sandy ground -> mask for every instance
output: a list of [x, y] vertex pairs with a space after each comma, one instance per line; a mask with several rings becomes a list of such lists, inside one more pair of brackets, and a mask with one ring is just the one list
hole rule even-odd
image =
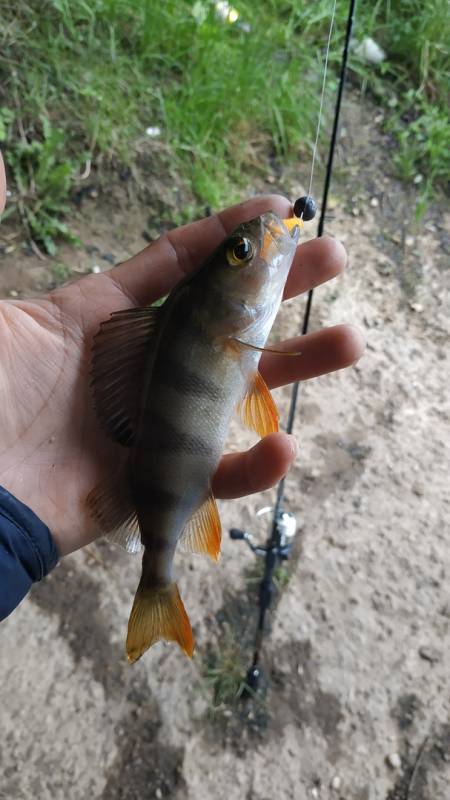
[[[244, 545], [225, 538], [221, 563], [217, 568], [197, 557], [180, 556], [177, 568], [181, 591], [195, 628], [199, 651], [190, 663], [173, 646], [159, 645], [131, 669], [124, 661], [123, 644], [129, 610], [140, 569], [139, 561], [102, 542], [65, 560], [0, 627], [0, 798], [7, 800], [146, 800], [151, 798], [253, 800], [448, 800], [450, 796], [450, 621], [448, 524], [449, 520], [449, 382], [450, 216], [444, 205], [433, 209], [419, 225], [411, 219], [411, 195], [386, 173], [389, 143], [380, 134], [374, 110], [361, 105], [348, 107], [337, 168], [348, 170], [333, 199], [327, 231], [344, 240], [351, 258], [346, 275], [315, 293], [312, 328], [349, 320], [366, 332], [367, 352], [356, 367], [302, 386], [296, 429], [301, 451], [286, 484], [286, 507], [297, 515], [299, 531], [287, 582], [272, 614], [264, 655], [267, 692], [256, 702], [213, 709], [211, 690], [205, 677], [209, 665], [230, 651], [232, 663], [248, 663], [256, 618], [254, 558]], [[81, 213], [92, 221], [79, 228], [89, 252], [63, 250], [61, 258], [80, 269], [118, 259], [143, 246], [140, 223], [118, 208], [103, 220], [91, 213], [88, 200]], [[43, 289], [54, 275], [48, 265], [15, 252], [4, 255], [0, 264], [2, 294]], [[220, 504], [224, 528], [241, 525], [265, 539], [269, 517], [255, 518], [255, 510], [273, 502], [272, 491], [248, 499]], [[273, 337], [294, 334], [300, 327], [303, 302], [286, 303]], [[230, 435], [230, 447], [241, 447], [252, 439], [235, 424]], [[279, 187], [294, 198], [300, 189], [290, 175], [282, 175]], [[290, 395], [285, 390], [276, 396], [285, 419]]]

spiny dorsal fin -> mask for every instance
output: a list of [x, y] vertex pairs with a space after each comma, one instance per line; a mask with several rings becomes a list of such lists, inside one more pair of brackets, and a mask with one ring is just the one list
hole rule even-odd
[[160, 319], [162, 315], [160, 306], [159, 307], [135, 308], [113, 313], [109, 320], [102, 323], [99, 331], [94, 338], [92, 366], [92, 385], [95, 405], [100, 422], [110, 437], [115, 441], [125, 446], [132, 446], [135, 437], [139, 411], [139, 404], [146, 372], [145, 368], [151, 356]]
[[110, 541], [123, 547], [127, 552], [135, 554], [140, 552], [142, 548], [139, 525], [133, 501], [126, 476], [122, 476], [113, 482], [106, 480], [102, 482], [91, 491], [87, 498], [87, 506], [92, 518]]
[[221, 539], [221, 524], [215, 499], [210, 489], [206, 499], [196, 512], [193, 515], [187, 524], [180, 540], [180, 544], [183, 550], [187, 552], [206, 554], [209, 555], [212, 560], [217, 561], [220, 553]]
[[246, 426], [253, 430], [262, 437], [274, 432], [277, 432], [279, 428], [278, 422], [279, 416], [277, 408], [270, 392], [266, 384], [259, 371], [256, 371], [251, 381], [247, 392], [242, 401], [238, 405], [238, 411], [242, 420]]

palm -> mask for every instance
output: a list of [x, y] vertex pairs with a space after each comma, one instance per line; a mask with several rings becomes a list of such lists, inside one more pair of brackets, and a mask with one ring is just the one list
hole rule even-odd
[[[139, 304], [148, 304], [169, 290], [185, 272], [201, 261], [236, 224], [272, 207], [282, 214], [287, 214], [286, 202], [278, 198], [258, 198], [239, 208], [229, 209], [221, 215], [177, 230], [126, 263], [102, 275], [90, 276], [37, 300], [0, 302], [1, 384], [1, 405], [3, 445], [0, 455], [0, 483], [29, 506], [50, 527], [61, 553], [66, 553], [91, 541], [97, 533], [86, 509], [85, 500], [90, 490], [107, 475], [124, 450], [108, 440], [98, 424], [90, 393], [90, 355], [92, 340], [100, 324], [113, 311]], [[265, 359], [267, 383], [275, 385], [338, 368], [354, 360], [361, 349], [361, 342], [344, 327], [313, 335], [302, 343], [303, 359]], [[216, 477], [218, 496], [231, 496], [265, 488], [282, 475], [292, 459], [281, 433], [264, 445], [264, 458], [258, 457], [260, 477], [255, 478], [246, 465], [245, 456], [231, 456], [224, 459]], [[308, 277], [307, 258], [303, 275], [291, 275], [289, 294], [295, 294], [336, 274], [342, 267], [342, 255], [327, 259], [323, 241], [303, 245], [316, 269], [314, 278]]]
[[0, 455], [0, 482], [22, 499], [47, 523], [58, 539], [69, 542], [89, 541], [95, 533], [84, 502], [89, 490], [99, 481], [118, 448], [108, 441], [98, 425], [89, 392], [90, 343], [100, 323], [113, 310], [129, 306], [130, 302], [107, 275], [85, 279], [44, 299], [28, 302], [3, 302], [0, 306], [0, 340], [2, 344], [2, 409], [3, 451]]

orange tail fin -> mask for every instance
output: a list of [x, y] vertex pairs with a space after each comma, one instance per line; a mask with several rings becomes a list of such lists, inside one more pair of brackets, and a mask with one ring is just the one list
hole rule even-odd
[[188, 657], [192, 657], [194, 649], [194, 639], [189, 619], [180, 596], [177, 585], [173, 583], [162, 589], [154, 589], [143, 586], [141, 581], [137, 590], [129, 620], [126, 647], [127, 656], [130, 663], [137, 661], [147, 649], [159, 640], [176, 641]]

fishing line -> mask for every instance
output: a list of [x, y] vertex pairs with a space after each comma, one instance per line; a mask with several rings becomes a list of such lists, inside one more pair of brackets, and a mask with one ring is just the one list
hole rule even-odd
[[331, 43], [336, 11], [337, 0], [334, 0], [332, 9], [331, 18], [325, 55], [323, 76], [320, 100], [317, 125], [312, 157], [309, 186], [308, 188], [307, 197], [311, 197], [311, 193], [316, 157], [317, 152], [322, 120], [324, 100], [325, 94], [328, 65]]
[[[259, 615], [255, 639], [253, 659], [246, 677], [246, 683], [250, 690], [254, 691], [258, 688], [261, 672], [259, 664], [264, 628], [265, 615], [270, 606], [274, 590], [273, 573], [279, 561], [289, 557], [296, 526], [295, 518], [283, 509], [285, 477], [278, 484], [270, 538], [265, 546], [254, 546], [251, 541], [251, 534], [235, 529], [230, 531], [231, 539], [244, 539], [254, 552], [265, 557], [265, 568], [259, 591]], [[323, 188], [321, 211], [317, 231], [318, 239], [323, 235], [331, 180], [341, 106], [356, 4], [356, 0], [349, 0], [349, 6], [334, 115]], [[294, 215], [302, 218], [315, 205], [310, 196], [322, 117], [328, 64], [337, 0], [333, 0], [333, 6], [326, 50], [323, 81], [319, 109], [318, 122], [314, 146], [308, 195], [298, 200], [294, 206]], [[291, 433], [294, 425], [299, 389], [299, 381], [293, 385], [286, 432]], [[308, 332], [313, 294], [312, 288], [308, 293], [301, 330], [302, 336]], [[296, 214], [296, 207], [300, 203], [301, 212]]]
[[[329, 57], [336, 12], [337, 0], [334, 0], [333, 4], [324, 60], [324, 68], [316, 132], [313, 150], [308, 192], [306, 196], [306, 202], [311, 196], [315, 164], [322, 121]], [[299, 382], [296, 382], [293, 386], [286, 430], [288, 434], [292, 433], [299, 390]], [[305, 335], [308, 330], [311, 309], [313, 290], [309, 290], [302, 325], [301, 334]], [[274, 513], [274, 518], [280, 509], [283, 497], [285, 478], [282, 478], [277, 489], [277, 495]], [[327, 205], [328, 189], [324, 193], [317, 237], [323, 236], [323, 222]], [[331, 164], [329, 160], [327, 167], [328, 185], [331, 177], [332, 161], [335, 145], [335, 135], [330, 144]], [[333, 133], [338, 121], [342, 95], [342, 91], [335, 111]], [[343, 78], [341, 68], [342, 87], [345, 77], [345, 66]], [[344, 62], [346, 67], [347, 55]], [[327, 185], [327, 179], [325, 179], [325, 185]]]

